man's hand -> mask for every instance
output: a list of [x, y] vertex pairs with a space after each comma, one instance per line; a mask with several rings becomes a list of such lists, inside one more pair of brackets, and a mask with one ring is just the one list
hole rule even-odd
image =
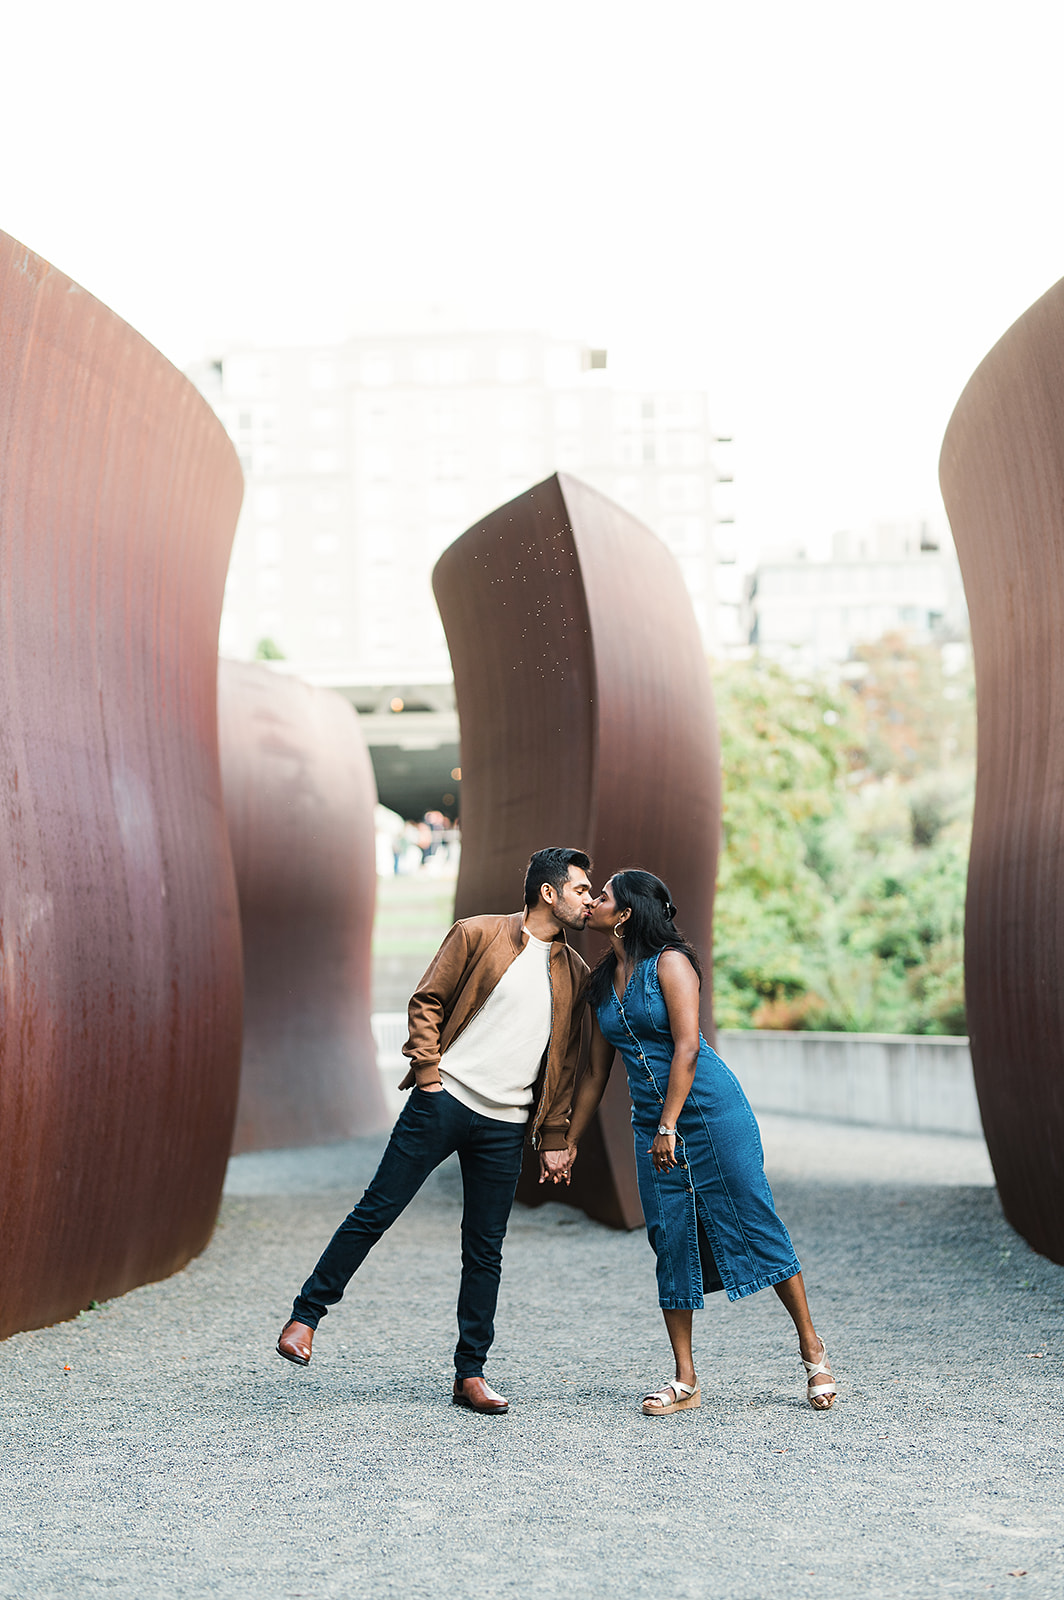
[[539, 1182], [557, 1184], [563, 1182], [568, 1186], [570, 1179], [571, 1154], [568, 1148], [561, 1150], [543, 1150], [539, 1151], [540, 1171]]

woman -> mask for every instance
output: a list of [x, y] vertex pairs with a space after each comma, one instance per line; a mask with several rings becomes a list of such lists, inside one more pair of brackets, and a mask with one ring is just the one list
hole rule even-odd
[[772, 1285], [793, 1320], [808, 1377], [807, 1396], [814, 1409], [829, 1410], [837, 1394], [825, 1348], [811, 1322], [801, 1271], [786, 1229], [777, 1216], [763, 1168], [763, 1154], [757, 1122], [737, 1080], [700, 1034], [698, 1016], [701, 970], [697, 955], [674, 925], [675, 910], [666, 886], [650, 873], [635, 869], [614, 874], [593, 904], [588, 927], [609, 937], [610, 948], [591, 974], [588, 995], [594, 1021], [590, 1060], [574, 1100], [569, 1139], [572, 1157], [602, 1097], [616, 1050], [624, 1058], [630, 1090], [639, 1189], [650, 1241], [656, 1253], [659, 1297], [675, 1360], [675, 1378], [643, 1399], [644, 1414], [662, 1415], [699, 1406], [702, 1399], [692, 1359], [692, 1310], [703, 1306], [703, 1292], [724, 1289], [731, 1301]]

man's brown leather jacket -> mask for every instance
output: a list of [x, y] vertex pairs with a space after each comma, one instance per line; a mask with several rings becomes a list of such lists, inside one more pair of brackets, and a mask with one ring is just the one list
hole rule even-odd
[[[409, 1037], [402, 1051], [413, 1063], [399, 1087], [406, 1089], [438, 1081], [440, 1057], [475, 1016], [524, 946], [522, 912], [511, 915], [485, 915], [459, 921], [452, 927], [408, 1004]], [[588, 967], [559, 931], [552, 943], [549, 960], [552, 1001], [552, 1030], [537, 1079], [535, 1108], [529, 1123], [530, 1139], [540, 1149], [564, 1149], [580, 1050]]]

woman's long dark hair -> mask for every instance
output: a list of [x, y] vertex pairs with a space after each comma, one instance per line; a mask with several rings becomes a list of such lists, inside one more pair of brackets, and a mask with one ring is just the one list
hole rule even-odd
[[[611, 884], [618, 911], [630, 910], [630, 916], [624, 921], [623, 932], [626, 955], [635, 963], [668, 949], [676, 949], [682, 952], [692, 964], [701, 984], [702, 968], [697, 952], [676, 927], [674, 921], [676, 910], [666, 885], [654, 875], [641, 869], [627, 869], [612, 875]], [[588, 1000], [593, 1009], [606, 1000], [613, 984], [616, 962], [614, 951], [610, 948], [592, 970], [588, 987]]]

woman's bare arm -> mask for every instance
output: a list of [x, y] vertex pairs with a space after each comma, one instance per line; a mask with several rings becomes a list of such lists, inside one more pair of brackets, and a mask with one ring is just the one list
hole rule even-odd
[[585, 1132], [601, 1100], [607, 1084], [615, 1055], [614, 1047], [603, 1037], [596, 1018], [592, 1015], [592, 1032], [588, 1064], [578, 1084], [574, 1099], [567, 1140], [570, 1149], [574, 1150]]

